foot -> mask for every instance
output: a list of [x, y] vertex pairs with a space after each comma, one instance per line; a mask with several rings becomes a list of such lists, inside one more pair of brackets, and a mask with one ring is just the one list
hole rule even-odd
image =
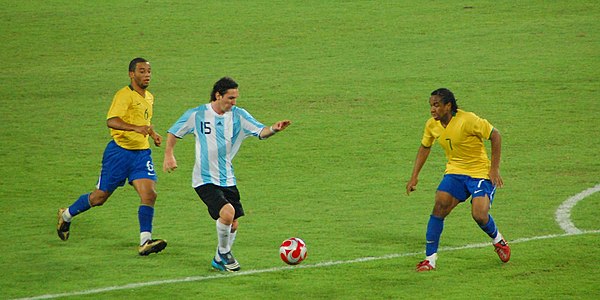
[[435, 267], [431, 265], [429, 260], [424, 260], [417, 264], [416, 269], [417, 272], [422, 272], [435, 270]]
[[143, 245], [139, 246], [139, 255], [144, 256], [146, 256], [152, 253], [157, 253], [163, 250], [167, 246], [167, 242], [165, 240], [157, 239], [153, 239], [151, 240], [147, 240]]
[[[240, 270], [241, 268], [239, 264], [230, 251], [230, 252], [223, 254], [219, 252], [218, 254], [221, 262], [217, 262], [214, 258], [212, 264], [214, 268], [230, 272], [236, 272]], [[216, 266], [215, 267], [215, 262], [218, 266], [222, 266], [222, 269]]]
[[65, 212], [67, 208], [60, 208], [58, 211], [58, 216], [57, 233], [60, 239], [64, 241], [68, 240], [69, 236], [69, 232], [70, 224], [72, 223], [64, 221], [63, 217], [63, 213]]
[[221, 271], [226, 271], [226, 269], [222, 262], [220, 260], [218, 263], [214, 257], [211, 264], [214, 269]]
[[499, 257], [502, 262], [508, 262], [510, 258], [511, 254], [511, 250], [510, 248], [504, 239], [503, 239], [498, 242], [499, 243], [494, 244], [495, 250]]

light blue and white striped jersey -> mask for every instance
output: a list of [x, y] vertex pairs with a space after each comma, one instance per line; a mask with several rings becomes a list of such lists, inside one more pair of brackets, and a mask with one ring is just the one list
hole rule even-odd
[[210, 183], [224, 187], [237, 185], [234, 173], [232, 162], [240, 147], [243, 140], [250, 136], [258, 136], [265, 126], [255, 119], [245, 110], [234, 105], [230, 111], [218, 116], [209, 103], [186, 111], [168, 131], [178, 138], [182, 138], [186, 135], [191, 133], [195, 134], [195, 148], [196, 158], [193, 170], [192, 184], [193, 188]]

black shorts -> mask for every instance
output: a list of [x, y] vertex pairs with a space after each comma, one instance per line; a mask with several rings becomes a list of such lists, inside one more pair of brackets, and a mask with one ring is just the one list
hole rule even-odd
[[235, 211], [234, 219], [238, 219], [239, 217], [244, 216], [244, 211], [240, 199], [240, 195], [236, 186], [227, 187], [223, 187], [212, 184], [205, 184], [195, 188], [196, 193], [207, 206], [210, 216], [216, 221], [219, 217], [219, 213], [223, 206], [230, 204], [234, 207]]

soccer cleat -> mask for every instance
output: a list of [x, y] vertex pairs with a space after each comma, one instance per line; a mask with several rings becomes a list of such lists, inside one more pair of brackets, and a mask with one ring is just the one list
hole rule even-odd
[[435, 267], [430, 264], [429, 260], [424, 260], [417, 264], [416, 269], [417, 272], [423, 272], [428, 271], [435, 270]]
[[167, 242], [165, 240], [157, 239], [150, 239], [152, 240], [148, 240], [142, 245], [138, 247], [139, 255], [144, 256], [146, 256], [152, 253], [157, 253], [163, 250], [167, 246]]
[[[221, 261], [220, 263], [216, 263], [223, 267], [225, 271], [232, 272], [236, 272], [240, 270], [241, 268], [239, 264], [230, 251], [224, 254], [223, 254], [219, 252], [218, 254]], [[216, 268], [214, 263], [217, 261], [213, 258], [213, 266], [217, 269], [221, 269], [217, 267]]]
[[214, 257], [211, 264], [214, 269], [221, 271], [226, 271], [225, 267], [222, 262], [217, 262], [215, 258]]
[[508, 262], [510, 258], [511, 254], [511, 250], [510, 248], [504, 239], [503, 239], [498, 242], [499, 243], [494, 244], [495, 250], [499, 257], [502, 262]]
[[63, 213], [68, 209], [66, 208], [60, 208], [58, 211], [58, 216], [57, 233], [60, 239], [64, 241], [68, 240], [69, 236], [69, 232], [70, 224], [72, 223], [64, 221], [63, 217]]

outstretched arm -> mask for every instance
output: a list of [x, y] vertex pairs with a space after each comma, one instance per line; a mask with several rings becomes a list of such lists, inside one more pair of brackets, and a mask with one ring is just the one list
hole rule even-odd
[[498, 130], [494, 128], [490, 137], [491, 143], [491, 165], [489, 173], [490, 180], [495, 187], [501, 188], [503, 185], [503, 181], [499, 171], [501, 154], [501, 136]]
[[266, 127], [262, 129], [259, 135], [259, 139], [264, 139], [268, 138], [276, 133], [285, 129], [291, 124], [291, 120], [283, 120], [277, 122], [269, 127]]
[[167, 141], [164, 156], [163, 167], [163, 171], [168, 172], [174, 171], [177, 167], [177, 163], [176, 159], [174, 155], [174, 149], [177, 142], [177, 138], [174, 134], [168, 133], [167, 136]]
[[416, 186], [418, 183], [418, 176], [430, 153], [431, 148], [421, 145], [418, 151], [414, 165], [412, 174], [410, 179], [406, 185], [406, 191], [407, 195], [416, 190]]

